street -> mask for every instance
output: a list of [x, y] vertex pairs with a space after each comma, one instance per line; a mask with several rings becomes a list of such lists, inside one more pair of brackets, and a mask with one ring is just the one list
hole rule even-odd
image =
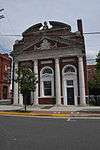
[[10, 117], [0, 116], [0, 150], [50, 150], [99, 150], [100, 144], [100, 120], [91, 120], [93, 119], [85, 120], [79, 119], [67, 121], [66, 119], [56, 119], [48, 118], [50, 119], [45, 118], [41, 118], [23, 117]]

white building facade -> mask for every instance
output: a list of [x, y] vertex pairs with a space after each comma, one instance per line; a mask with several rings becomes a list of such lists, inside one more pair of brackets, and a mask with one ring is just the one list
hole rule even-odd
[[[27, 95], [28, 103], [28, 104], [32, 104], [36, 105], [43, 104], [69, 105], [76, 105], [74, 106], [82, 105], [82, 106], [86, 105], [86, 101], [85, 96], [87, 93], [87, 88], [86, 67], [84, 42], [84, 38], [82, 34], [82, 27], [80, 24], [81, 20], [78, 20], [78, 31], [73, 33], [71, 31], [71, 27], [67, 24], [55, 21], [49, 21], [49, 23], [52, 27], [50, 29], [45, 21], [44, 26], [40, 23], [33, 26], [28, 29], [24, 32], [23, 33], [23, 39], [19, 41], [17, 41], [14, 45], [14, 49], [12, 53], [14, 61], [14, 79], [17, 76], [16, 71], [20, 67], [28, 67], [32, 69], [32, 70], [36, 75], [38, 81], [35, 92], [30, 92], [28, 96]], [[19, 90], [19, 88], [18, 83], [14, 82], [13, 83], [13, 103], [16, 104], [23, 105], [23, 97]]]

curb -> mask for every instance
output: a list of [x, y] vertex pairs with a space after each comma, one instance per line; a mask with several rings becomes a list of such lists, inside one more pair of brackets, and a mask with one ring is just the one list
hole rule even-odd
[[60, 112], [56, 113], [58, 112], [47, 113], [49, 112], [45, 113], [47, 112], [15, 112], [11, 111], [9, 112], [5, 111], [1, 111], [0, 114], [2, 116], [17, 116], [21, 117], [19, 116], [26, 117], [37, 117], [35, 116], [40, 117], [56, 117], [61, 118], [65, 117], [70, 118], [68, 117], [72, 118], [70, 117], [74, 118], [77, 117], [75, 118], [80, 117], [78, 118], [87, 117], [100, 117], [100, 114], [85, 113], [79, 112], [77, 113], [73, 112], [75, 113], [71, 112], [58, 113]]
[[41, 116], [39, 117], [43, 116], [46, 117], [44, 116], [50, 117], [48, 116], [53, 117], [70, 117], [70, 114], [69, 113], [67, 114], [68, 113], [64, 114], [51, 113], [53, 114], [47, 113], [40, 113], [28, 112], [30, 113], [24, 112], [2, 112], [4, 111], [0, 112], [0, 115], [5, 116], [24, 116], [28, 117]]

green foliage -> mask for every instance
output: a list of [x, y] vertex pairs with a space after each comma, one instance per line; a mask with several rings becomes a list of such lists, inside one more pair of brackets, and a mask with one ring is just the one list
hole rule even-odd
[[95, 86], [96, 83], [95, 80], [90, 80], [88, 83], [89, 89], [92, 90]]
[[96, 61], [97, 62], [96, 65], [96, 87], [99, 88], [100, 88], [100, 50], [97, 56]]
[[36, 88], [36, 83], [37, 83], [35, 75], [30, 68], [20, 68], [17, 73], [18, 75], [16, 82], [18, 82], [19, 86], [19, 89], [22, 94], [33, 91], [34, 92]]
[[96, 60], [96, 69], [95, 76], [95, 80], [92, 80], [88, 82], [89, 90], [89, 94], [92, 95], [100, 95], [100, 52], [99, 50]]

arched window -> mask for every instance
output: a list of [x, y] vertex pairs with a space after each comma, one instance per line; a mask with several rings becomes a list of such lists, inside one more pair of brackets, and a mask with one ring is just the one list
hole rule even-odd
[[41, 74], [41, 78], [40, 76], [41, 83], [40, 88], [41, 86], [41, 95], [42, 97], [45, 96], [43, 97], [48, 96], [53, 96], [54, 94], [54, 76], [53, 69], [50, 67], [44, 67], [43, 69], [42, 67]]
[[52, 72], [51, 68], [44, 68], [42, 72], [42, 74], [52, 74]]
[[66, 66], [64, 69], [64, 73], [71, 72], [75, 72], [75, 69], [71, 66]]

